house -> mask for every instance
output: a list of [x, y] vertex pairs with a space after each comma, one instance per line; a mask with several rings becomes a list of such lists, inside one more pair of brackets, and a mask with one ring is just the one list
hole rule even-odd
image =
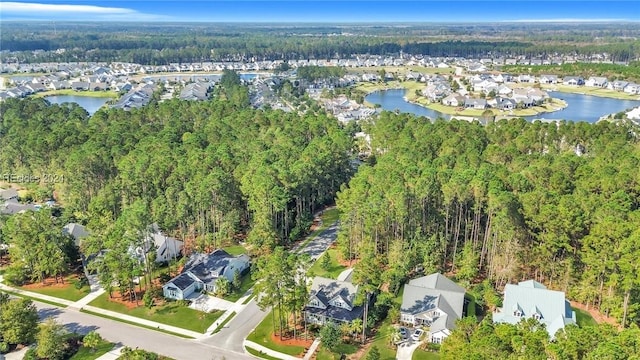
[[504, 98], [496, 98], [496, 103], [495, 107], [501, 110], [512, 110], [516, 108], [516, 103], [517, 102], [512, 99]]
[[584, 80], [582, 77], [572, 76], [567, 76], [563, 78], [563, 84], [566, 85], [576, 86], [577, 85], [584, 85]]
[[459, 107], [464, 105], [465, 99], [464, 97], [456, 93], [454, 93], [442, 99], [442, 103], [447, 106]]
[[487, 107], [487, 103], [485, 99], [481, 99], [467, 98], [464, 103], [464, 107], [467, 108], [480, 109], [484, 109]]
[[465, 299], [465, 289], [459, 286], [441, 274], [435, 273], [430, 275], [411, 280], [404, 287], [402, 302], [400, 310], [400, 321], [411, 326], [429, 326], [429, 341], [435, 343], [440, 343], [448, 336], [455, 327], [455, 320], [462, 318]]
[[216, 292], [216, 281], [223, 277], [232, 282], [236, 273], [243, 275], [249, 270], [250, 264], [249, 257], [245, 254], [237, 256], [232, 256], [220, 248], [209, 254], [196, 253], [191, 255], [185, 265], [181, 274], [167, 282], [163, 287], [163, 293], [164, 297], [172, 299], [181, 300], [187, 299], [193, 294], [201, 291]]
[[608, 84], [607, 88], [618, 91], [623, 91], [625, 87], [630, 83], [626, 81], [624, 81], [617, 80]]
[[161, 232], [157, 224], [152, 224], [150, 228], [151, 232], [148, 236], [145, 242], [148, 243], [153, 243], [153, 246], [156, 250], [156, 262], [165, 262], [177, 258], [181, 254], [183, 247], [183, 242], [172, 237], [167, 236]]
[[4, 203], [0, 203], [0, 214], [11, 215], [19, 213], [23, 213], [27, 211], [36, 211], [40, 208], [36, 205], [30, 204], [23, 204], [16, 201], [9, 201]]
[[[315, 277], [312, 283], [308, 302], [304, 309], [305, 320], [309, 323], [319, 325], [323, 325], [330, 321], [336, 323], [347, 322], [351, 322], [356, 319], [362, 318], [364, 306], [355, 304], [355, 298], [360, 286], [352, 284], [350, 281], [343, 281], [320, 277]], [[350, 278], [346, 275], [345, 279]]]
[[507, 284], [504, 291], [504, 296], [503, 307], [493, 314], [493, 321], [497, 323], [503, 322], [512, 324], [516, 324], [523, 319], [529, 318], [533, 318], [544, 324], [550, 338], [554, 338], [557, 331], [562, 329], [569, 324], [576, 324], [576, 315], [569, 303], [565, 298], [565, 294], [560, 291], [549, 290], [542, 284], [533, 280], [529, 280], [514, 284]]
[[627, 112], [626, 115], [627, 118], [633, 120], [640, 120], [640, 107], [637, 107]]
[[625, 93], [632, 94], [640, 94], [640, 84], [632, 83], [628, 83], [624, 88], [623, 90]]
[[557, 84], [558, 80], [557, 76], [555, 75], [540, 75], [539, 79], [539, 83], [542, 84]]
[[8, 188], [10, 189], [0, 189], [0, 200], [3, 201], [12, 201], [17, 202], [19, 196], [17, 190], [13, 188]]
[[71, 89], [78, 91], [85, 91], [89, 90], [90, 86], [91, 85], [87, 82], [78, 81], [70, 83]]
[[588, 86], [595, 87], [599, 87], [603, 88], [607, 86], [608, 82], [607, 78], [605, 77], [589, 77], [589, 79], [585, 81], [585, 85]]
[[517, 77], [517, 81], [521, 83], [535, 83], [535, 77], [531, 75], [522, 74]]
[[64, 234], [71, 236], [74, 240], [75, 245], [79, 247], [81, 243], [82, 239], [86, 238], [89, 234], [84, 226], [76, 223], [70, 223], [65, 225], [62, 230]]

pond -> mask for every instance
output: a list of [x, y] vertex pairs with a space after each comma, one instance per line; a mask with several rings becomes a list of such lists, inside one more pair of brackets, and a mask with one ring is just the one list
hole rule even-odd
[[[528, 116], [523, 118], [531, 121], [538, 119], [552, 120], [583, 121], [594, 123], [603, 116], [622, 111], [635, 107], [640, 106], [640, 100], [627, 100], [599, 97], [589, 95], [561, 92], [549, 92], [550, 96], [567, 101], [567, 107], [561, 110], [549, 113], [543, 113], [533, 116]], [[407, 102], [404, 98], [406, 91], [403, 89], [395, 89], [374, 92], [366, 96], [365, 100], [373, 104], [380, 104], [382, 109], [390, 111], [397, 111], [411, 113], [420, 116], [426, 116], [433, 119], [439, 117], [449, 119], [451, 116], [428, 108]]]
[[51, 95], [44, 98], [53, 104], [60, 104], [73, 102], [76, 103], [86, 110], [91, 116], [106, 103], [111, 98], [101, 97], [93, 97], [73, 95]]

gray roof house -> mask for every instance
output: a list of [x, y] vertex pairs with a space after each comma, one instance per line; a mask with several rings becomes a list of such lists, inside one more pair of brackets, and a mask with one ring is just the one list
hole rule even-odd
[[150, 251], [155, 250], [156, 255], [155, 262], [162, 263], [176, 258], [181, 254], [183, 247], [183, 242], [172, 237], [167, 236], [160, 230], [158, 225], [154, 223], [148, 227], [147, 232], [141, 235], [143, 238], [140, 245], [136, 246], [132, 245], [129, 249], [129, 253], [141, 262], [145, 262], [145, 257]]
[[185, 265], [181, 274], [167, 282], [163, 287], [163, 295], [167, 298], [181, 300], [189, 298], [193, 293], [203, 291], [212, 292], [216, 292], [216, 282], [219, 278], [223, 277], [232, 282], [236, 272], [242, 275], [246, 273], [250, 266], [250, 258], [246, 255], [232, 256], [220, 248], [209, 254], [196, 253], [191, 255]]
[[465, 290], [440, 273], [436, 273], [412, 280], [404, 286], [402, 304], [400, 310], [401, 322], [415, 326], [425, 325], [429, 327], [429, 340], [434, 343], [440, 343], [448, 336], [455, 327], [455, 321], [463, 316], [463, 310], [465, 299]]
[[512, 324], [516, 324], [523, 319], [529, 318], [533, 318], [545, 325], [550, 337], [553, 338], [558, 330], [563, 329], [567, 325], [572, 324], [576, 324], [576, 315], [569, 303], [565, 298], [565, 294], [559, 291], [549, 290], [542, 284], [533, 280], [529, 280], [518, 283], [518, 285], [511, 284], [507, 284], [505, 288], [504, 295], [503, 307], [493, 314], [493, 321], [498, 323], [503, 322]]
[[19, 196], [17, 190], [13, 188], [8, 188], [10, 189], [0, 189], [0, 200], [5, 201], [17, 201]]
[[[355, 300], [359, 286], [351, 283], [351, 281], [343, 281], [320, 277], [315, 277], [312, 283], [308, 302], [304, 309], [305, 318], [308, 323], [319, 325], [323, 325], [329, 321], [337, 323], [344, 322], [351, 322], [356, 319], [361, 318], [363, 314], [364, 306], [355, 304]], [[349, 275], [343, 278], [348, 279]]]
[[63, 227], [63, 233], [64, 233], [72, 237], [76, 246], [80, 246], [82, 239], [86, 238], [89, 234], [84, 226], [80, 224], [74, 223], [69, 223]]

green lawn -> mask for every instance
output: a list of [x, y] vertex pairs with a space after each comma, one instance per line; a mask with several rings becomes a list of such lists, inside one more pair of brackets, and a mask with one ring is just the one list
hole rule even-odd
[[41, 294], [72, 301], [76, 301], [88, 295], [90, 291], [90, 287], [87, 285], [83, 286], [80, 290], [76, 289], [74, 284], [71, 280], [68, 276], [65, 280], [65, 287], [50, 286], [35, 288], [31, 288], [19, 287], [23, 290]]
[[252, 279], [251, 273], [246, 273], [242, 278], [240, 288], [229, 294], [223, 297], [224, 299], [232, 302], [236, 302], [238, 300], [255, 284], [255, 280]]
[[259, 358], [261, 358], [269, 360], [280, 360], [280, 359], [266, 354], [250, 347], [245, 347], [246, 350], [251, 354]]
[[93, 300], [89, 305], [112, 311], [153, 321], [160, 323], [185, 329], [201, 333], [204, 333], [211, 324], [223, 314], [223, 311], [216, 311], [209, 313], [205, 313], [182, 306], [175, 302], [170, 302], [160, 306], [156, 306], [150, 309], [142, 306], [132, 309], [127, 308], [125, 305], [115, 302], [110, 301], [106, 293]]
[[[247, 338], [247, 339], [265, 347], [288, 355], [297, 356], [304, 352], [304, 347], [300, 346], [288, 346], [275, 343], [271, 341], [271, 335], [273, 331], [272, 312], [275, 310], [272, 310]], [[277, 320], [277, 313], [276, 318]]]
[[441, 358], [440, 357], [439, 353], [425, 351], [420, 349], [416, 349], [413, 354], [412, 356], [412, 360], [438, 360]]
[[339, 360], [342, 353], [346, 355], [354, 354], [359, 349], [358, 345], [352, 344], [339, 344], [336, 349], [332, 352], [326, 349], [320, 345], [316, 357], [317, 360]]
[[114, 346], [114, 344], [103, 340], [99, 345], [94, 351], [89, 348], [82, 346], [77, 353], [72, 356], [69, 360], [93, 360], [98, 358], [111, 350]]
[[84, 309], [80, 309], [80, 312], [90, 314], [94, 316], [100, 317], [111, 320], [147, 329], [160, 332], [179, 337], [187, 339], [194, 339], [193, 337], [178, 333], [176, 333], [162, 329], [141, 324], [137, 322], [133, 322], [122, 319], [123, 318], [109, 316], [104, 314], [91, 311], [87, 310], [83, 308]]
[[51, 301], [49, 301], [32, 297], [24, 295], [23, 293], [19, 293], [11, 291], [1, 290], [0, 293], [6, 293], [17, 297], [30, 299], [35, 302], [39, 302], [44, 303], [58, 307], [65, 308], [68, 306], [63, 304], [62, 304]]
[[396, 348], [391, 346], [389, 343], [389, 340], [394, 328], [389, 317], [380, 324], [378, 332], [374, 335], [373, 341], [367, 352], [367, 356], [370, 349], [374, 346], [376, 346], [380, 353], [380, 360], [395, 360], [396, 356]]
[[576, 308], [571, 308], [575, 311], [576, 315], [576, 319], [577, 325], [581, 327], [584, 326], [593, 326], [597, 325], [597, 323], [593, 317], [586, 311]]
[[327, 270], [321, 269], [321, 265], [323, 254], [310, 268], [308, 273], [313, 273], [314, 276], [318, 276], [336, 279], [341, 272], [347, 268], [339, 263], [338, 260], [339, 253], [338, 249], [332, 249], [327, 250], [331, 260], [330, 264]]
[[78, 91], [70, 89], [62, 89], [60, 90], [54, 90], [46, 91], [38, 93], [34, 96], [38, 97], [42, 97], [54, 95], [66, 95], [81, 96], [103, 98], [114, 98], [118, 97], [118, 93], [114, 91]]
[[235, 245], [224, 247], [222, 247], [222, 249], [231, 255], [235, 256], [243, 254], [246, 254], [247, 252], [246, 248], [244, 246], [237, 244], [239, 245]]

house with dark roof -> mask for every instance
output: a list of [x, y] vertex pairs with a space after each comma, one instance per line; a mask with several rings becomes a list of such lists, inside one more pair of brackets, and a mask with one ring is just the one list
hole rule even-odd
[[221, 249], [219, 249], [209, 254], [196, 253], [191, 255], [185, 265], [181, 274], [167, 282], [163, 287], [163, 294], [165, 298], [180, 300], [188, 299], [193, 294], [201, 291], [216, 292], [216, 281], [223, 277], [232, 282], [236, 273], [243, 275], [249, 270], [250, 264], [250, 260], [248, 256], [244, 254], [237, 256], [233, 256]]
[[448, 336], [455, 327], [455, 321], [463, 316], [463, 310], [465, 299], [465, 289], [461, 287], [440, 273], [435, 273], [430, 275], [411, 280], [404, 287], [402, 303], [400, 310], [400, 322], [414, 326], [429, 326], [429, 340], [434, 343], [440, 343]]
[[350, 322], [356, 319], [362, 318], [364, 308], [364, 304], [356, 305], [355, 300], [359, 287], [350, 282], [350, 275], [346, 275], [342, 278], [349, 281], [336, 280], [322, 277], [315, 277], [312, 283], [308, 302], [304, 309], [305, 320], [310, 324], [323, 325], [330, 321], [335, 323]]
[[549, 290], [542, 284], [533, 280], [529, 280], [514, 284], [506, 284], [504, 292], [504, 299], [502, 308], [493, 313], [493, 321], [497, 323], [505, 322], [503, 323], [518, 324], [522, 319], [533, 318], [545, 325], [546, 330], [549, 334], [550, 338], [554, 338], [557, 331], [562, 329], [569, 324], [576, 324], [576, 316], [565, 296], [564, 292], [559, 291]]
[[19, 194], [18, 194], [17, 190], [13, 188], [8, 188], [10, 189], [0, 189], [0, 200], [3, 201], [18, 201]]

